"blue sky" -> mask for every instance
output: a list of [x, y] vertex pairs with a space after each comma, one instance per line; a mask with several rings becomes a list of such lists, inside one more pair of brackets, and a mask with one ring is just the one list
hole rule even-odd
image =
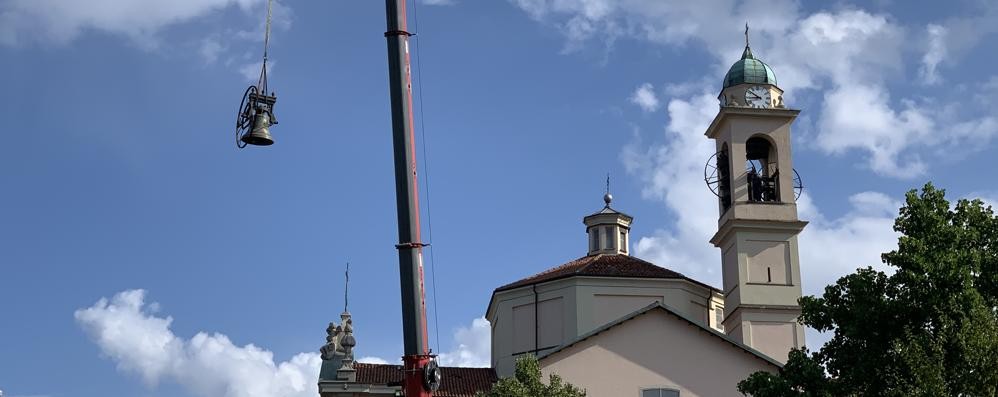
[[[343, 308], [343, 264], [351, 262], [351, 299], [360, 357], [393, 361], [402, 354], [383, 4], [376, 1], [281, 1], [276, 4], [270, 85], [278, 94], [274, 147], [236, 150], [231, 126], [242, 92], [259, 71], [264, 0], [136, 1], [0, 0], [0, 83], [7, 99], [0, 109], [5, 131], [0, 151], [0, 386], [7, 396], [312, 396], [324, 330]], [[799, 203], [801, 218], [811, 221], [800, 240], [805, 292], [812, 293], [859, 266], [879, 264], [878, 253], [893, 248], [892, 220], [905, 191], [932, 180], [953, 198], [978, 197], [998, 203], [996, 136], [998, 6], [986, 0], [947, 3], [873, 2], [713, 1], [669, 3], [652, 0], [521, 0], [503, 1], [437, 0], [418, 3], [418, 27], [420, 136], [425, 229], [432, 226], [434, 284], [428, 292], [432, 346], [450, 366], [488, 363], [488, 326], [481, 318], [493, 288], [586, 254], [582, 216], [600, 209], [605, 174], [611, 173], [615, 207], [635, 217], [631, 248], [637, 255], [710, 284], [720, 285], [719, 253], [706, 241], [716, 228], [716, 202], [701, 180], [713, 144], [702, 133], [715, 113], [722, 76], [743, 48], [743, 23], [752, 25], [752, 51], [774, 69], [789, 106], [803, 110], [794, 127], [794, 162], [807, 187]], [[823, 339], [809, 333], [812, 347]]]

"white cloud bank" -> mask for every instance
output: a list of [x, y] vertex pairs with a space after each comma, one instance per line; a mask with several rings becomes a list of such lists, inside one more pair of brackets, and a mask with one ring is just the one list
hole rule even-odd
[[250, 344], [242, 346], [235, 345], [225, 335], [200, 332], [190, 339], [179, 338], [170, 328], [172, 317], [155, 316], [145, 302], [146, 291], [142, 290], [128, 290], [117, 294], [110, 300], [103, 298], [89, 308], [77, 310], [74, 314], [77, 321], [100, 348], [103, 354], [115, 361], [119, 369], [140, 375], [147, 385], [153, 386], [165, 380], [175, 381], [197, 395], [216, 397], [314, 397], [317, 393], [316, 383], [321, 363], [319, 353], [301, 353], [284, 362], [275, 363], [272, 352]]
[[34, 41], [62, 44], [70, 42], [89, 29], [124, 35], [143, 47], [152, 47], [156, 45], [155, 35], [165, 27], [191, 20], [233, 5], [246, 9], [266, 3], [266, 0], [97, 0], [77, 1], [55, 0], [9, 0], [0, 5], [0, 43], [10, 45]]
[[[458, 327], [454, 332], [454, 347], [451, 351], [439, 353], [437, 358], [440, 366], [473, 367], [490, 367], [491, 337], [491, 328], [489, 322], [483, 317], [473, 319], [471, 325]], [[377, 364], [386, 364], [390, 361], [378, 357], [368, 356], [358, 360], [358, 362]]]
[[[893, 98], [886, 87], [887, 79], [905, 72], [902, 53], [910, 34], [890, 16], [847, 7], [835, 12], [819, 12], [805, 16], [796, 1], [729, 0], [672, 2], [653, 0], [510, 0], [534, 19], [554, 26], [566, 37], [566, 49], [574, 50], [595, 39], [607, 44], [625, 38], [672, 46], [696, 45], [711, 53], [718, 62], [707, 72], [709, 82], [706, 90], [716, 94], [721, 78], [729, 65], [737, 59], [743, 45], [739, 34], [744, 22], [750, 21], [753, 52], [775, 68], [789, 105], [793, 106], [793, 96], [802, 90], [819, 90], [825, 94], [818, 108], [816, 139], [808, 143], [829, 155], [858, 151], [866, 157], [866, 167], [881, 175], [898, 178], [911, 178], [923, 175], [927, 169], [922, 156], [959, 156], [959, 149], [938, 153], [935, 148], [941, 141], [956, 149], [967, 142], [965, 129], [973, 129], [976, 151], [998, 135], [998, 119], [985, 112], [973, 117], [958, 117], [956, 109], [938, 111], [925, 102], [932, 102], [935, 98]], [[966, 26], [985, 26], [977, 19], [930, 26], [926, 30], [927, 42], [922, 59], [921, 77], [939, 82], [938, 64], [953, 55], [952, 47], [958, 44], [962, 49], [973, 45], [980, 36], [998, 29], [993, 27], [972, 30]], [[956, 33], [967, 36], [954, 43]]]
[[476, 367], [491, 367], [490, 355], [491, 349], [491, 328], [489, 323], [483, 316], [473, 320], [469, 326], [458, 328], [454, 333], [454, 342], [456, 346], [452, 351], [439, 354], [438, 359], [441, 366]]
[[[221, 60], [226, 67], [233, 67], [250, 81], [255, 81], [259, 74], [260, 62], [251, 61], [251, 55], [262, 48], [254, 47], [251, 52], [246, 52], [247, 46], [262, 43], [264, 36], [264, 20], [268, 0], [80, 0], [8, 0], [0, 3], [0, 45], [21, 46], [36, 44], [49, 45], [67, 45], [87, 32], [94, 31], [122, 37], [143, 50], [156, 50], [169, 41], [162, 37], [163, 31], [172, 26], [186, 23], [230, 7], [237, 7], [243, 11], [252, 29], [246, 30], [211, 26], [207, 32], [198, 32], [202, 39], [196, 42], [196, 55], [207, 65], [212, 65]], [[287, 30], [291, 27], [292, 11], [278, 1], [274, 1], [272, 12], [272, 30]]]
[[[272, 352], [251, 344], [240, 346], [234, 344], [224, 334], [200, 332], [188, 340], [178, 336], [170, 329], [173, 318], [155, 315], [157, 303], [145, 303], [146, 291], [138, 289], [120, 292], [110, 299], [102, 298], [91, 307], [77, 310], [74, 314], [76, 320], [98, 346], [103, 354], [115, 362], [120, 370], [138, 375], [150, 387], [166, 381], [175, 382], [197, 395], [208, 397], [313, 397], [317, 394], [316, 384], [321, 364], [319, 353], [300, 353], [283, 362], [275, 362]], [[468, 326], [457, 329], [454, 334], [456, 347], [453, 351], [440, 354], [439, 359], [443, 366], [486, 367], [490, 365], [490, 326], [484, 318], [477, 318]], [[360, 358], [358, 362], [377, 364], [400, 363], [370, 356]]]

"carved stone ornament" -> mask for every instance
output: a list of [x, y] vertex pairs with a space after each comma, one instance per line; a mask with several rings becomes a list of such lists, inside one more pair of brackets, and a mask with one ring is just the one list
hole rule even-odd
[[342, 335], [342, 327], [330, 322], [326, 330], [327, 334], [326, 341], [327, 343], [320, 348], [321, 358], [324, 360], [333, 360], [338, 354], [339, 346]]

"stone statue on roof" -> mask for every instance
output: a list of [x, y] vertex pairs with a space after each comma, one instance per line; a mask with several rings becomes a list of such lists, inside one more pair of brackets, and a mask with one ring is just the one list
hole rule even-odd
[[[353, 381], [355, 377], [353, 348], [357, 345], [353, 332], [352, 319], [347, 307], [346, 294], [347, 288], [345, 288], [344, 312], [340, 314], [341, 321], [338, 325], [334, 322], [330, 322], [326, 329], [327, 335], [325, 344], [320, 348], [321, 358], [323, 362], [320, 371], [320, 379], [336, 381]], [[347, 264], [346, 282], [349, 283], [349, 264]]]

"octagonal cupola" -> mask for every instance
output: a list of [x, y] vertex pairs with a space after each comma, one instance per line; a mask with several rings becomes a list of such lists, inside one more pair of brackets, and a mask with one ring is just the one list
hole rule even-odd
[[586, 226], [589, 244], [588, 255], [605, 254], [628, 254], [629, 234], [632, 217], [616, 210], [610, 206], [613, 198], [609, 191], [604, 196], [605, 206], [599, 211], [583, 218], [583, 222]]

